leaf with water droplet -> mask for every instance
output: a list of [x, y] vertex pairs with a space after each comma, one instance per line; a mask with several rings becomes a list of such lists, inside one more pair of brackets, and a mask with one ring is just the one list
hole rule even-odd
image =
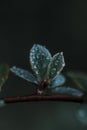
[[67, 75], [74, 81], [78, 88], [84, 91], [85, 92], [87, 92], [87, 75], [81, 73], [73, 72], [68, 72]]
[[8, 78], [9, 72], [9, 66], [6, 64], [1, 64], [0, 67], [0, 92], [3, 85]]
[[60, 94], [74, 96], [81, 97], [85, 94], [84, 93], [77, 89], [69, 87], [57, 87], [51, 90], [52, 92], [52, 93], [56, 94]]
[[51, 59], [51, 55], [49, 51], [44, 47], [40, 45], [36, 44], [35, 43], [30, 51], [30, 62], [31, 66], [37, 77], [39, 81], [40, 81], [46, 78], [47, 74], [47, 69]]
[[62, 52], [60, 53], [56, 53], [58, 54], [54, 55], [48, 67], [48, 76], [50, 80], [54, 79], [57, 75], [59, 75], [65, 65], [63, 53]]
[[49, 84], [49, 88], [53, 88], [63, 85], [65, 82], [66, 81], [64, 76], [62, 75], [57, 75], [52, 81], [50, 85]]
[[34, 75], [32, 74], [28, 71], [17, 67], [15, 66], [14, 66], [10, 69], [11, 71], [12, 72], [16, 74], [16, 75], [30, 82], [37, 84], [39, 84], [39, 81], [35, 78], [37, 77], [32, 76]]

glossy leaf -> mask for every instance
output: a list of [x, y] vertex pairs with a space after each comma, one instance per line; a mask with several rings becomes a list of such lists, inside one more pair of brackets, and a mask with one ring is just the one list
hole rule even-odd
[[68, 87], [57, 87], [53, 89], [52, 88], [52, 93], [57, 94], [69, 95], [74, 96], [80, 97], [83, 96], [83, 92], [81, 92], [81, 91], [74, 88]]
[[19, 68], [15, 66], [14, 66], [10, 69], [11, 71], [12, 72], [16, 74], [16, 75], [30, 82], [37, 84], [39, 83], [37, 79], [32, 75], [34, 74], [32, 74], [26, 70]]
[[9, 66], [5, 64], [1, 64], [0, 67], [0, 92], [3, 85], [8, 78], [9, 72]]
[[82, 90], [87, 92], [87, 75], [79, 73], [73, 72], [68, 72], [68, 74], [67, 74], [76, 84], [79, 89], [83, 89]]
[[65, 82], [65, 77], [62, 75], [58, 75], [54, 78], [56, 79], [52, 79], [54, 80], [52, 81], [50, 86], [49, 87], [49, 88], [53, 88], [63, 85]]
[[39, 81], [40, 81], [46, 78], [47, 74], [47, 72], [48, 64], [49, 64], [51, 59], [51, 55], [49, 51], [44, 47], [40, 45], [36, 44], [35, 43], [30, 51], [30, 60], [31, 66], [37, 77]]
[[56, 53], [58, 54], [54, 55], [48, 67], [48, 75], [49, 79], [53, 80], [51, 79], [53, 79], [58, 75], [59, 75], [65, 65], [63, 53], [62, 52], [60, 53]]

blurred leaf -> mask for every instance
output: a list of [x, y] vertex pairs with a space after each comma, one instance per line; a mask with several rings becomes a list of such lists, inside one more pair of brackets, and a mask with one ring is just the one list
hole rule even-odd
[[30, 51], [30, 60], [31, 66], [37, 77], [39, 81], [40, 81], [46, 78], [47, 74], [47, 72], [48, 64], [49, 64], [51, 59], [51, 55], [49, 51], [44, 47], [40, 45], [36, 44], [35, 43]]
[[16, 75], [30, 82], [37, 84], [39, 83], [37, 79], [32, 75], [34, 74], [32, 74], [26, 70], [19, 68], [15, 66], [14, 66], [10, 69], [11, 71], [12, 72], [16, 74]]
[[75, 82], [79, 89], [80, 89], [87, 92], [87, 75], [79, 73], [73, 72], [68, 72], [67, 75]]
[[52, 81], [50, 86], [49, 87], [49, 88], [53, 88], [63, 85], [65, 82], [65, 77], [62, 75], [58, 75], [54, 78], [56, 79], [52, 79], [54, 80]]
[[84, 95], [84, 93], [77, 89], [69, 87], [57, 87], [53, 89], [52, 88], [52, 93], [57, 94], [69, 95], [74, 96], [80, 97]]
[[1, 64], [0, 67], [0, 92], [3, 85], [8, 78], [9, 70], [9, 66], [5, 64]]
[[85, 103], [81, 103], [77, 109], [76, 114], [76, 116], [78, 120], [79, 121], [84, 124], [87, 125], [87, 102]]
[[48, 76], [50, 80], [51, 78], [51, 80], [55, 78], [62, 70], [65, 65], [63, 53], [62, 52], [60, 53], [56, 53], [58, 54], [54, 55], [48, 67]]
[[5, 101], [1, 99], [0, 102], [0, 108], [5, 106], [7, 104], [4, 102]]

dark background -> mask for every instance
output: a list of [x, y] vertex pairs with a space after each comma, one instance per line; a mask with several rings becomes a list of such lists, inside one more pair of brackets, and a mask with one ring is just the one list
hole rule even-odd
[[45, 45], [51, 52], [53, 54], [59, 51], [63, 51], [64, 53], [65, 58], [66, 62], [66, 70], [72, 69], [77, 70], [79, 70], [87, 72], [87, 62], [86, 58], [87, 52], [87, 1], [85, 0], [53, 0], [55, 1], [49, 0], [12, 0], [10, 1], [6, 0], [2, 0], [4, 1], [0, 1], [0, 62], [5, 62], [11, 65], [16, 65], [21, 66], [28, 67], [28, 54], [30, 49], [34, 43]]
[[[87, 72], [87, 57], [86, 59], [87, 53], [87, 0], [23, 0], [13, 0], [9, 1], [2, 0], [0, 3], [0, 63], [6, 63], [10, 65], [15, 65], [21, 68], [30, 69], [29, 63], [29, 59], [28, 57], [30, 48], [32, 47], [35, 42], [39, 44], [44, 45], [49, 49], [52, 54], [62, 51], [64, 52], [65, 59], [66, 63], [65, 71], [70, 70], [75, 70], [85, 72]], [[15, 104], [11, 106], [8, 106], [0, 111], [0, 129], [5, 130], [9, 129], [13, 130], [17, 130], [22, 129], [20, 130], [28, 129], [32, 130], [36, 129], [41, 130], [42, 128], [46, 130], [69, 129], [86, 129], [86, 126], [79, 124], [74, 117], [72, 111], [74, 111], [77, 106], [70, 104], [63, 104], [43, 103], [39, 103], [31, 104]], [[30, 87], [30, 84], [23, 80], [17, 77], [10, 73], [9, 79], [4, 86], [0, 95], [1, 97], [10, 96], [23, 95], [35, 92], [34, 87]], [[61, 115], [56, 117], [56, 112]], [[56, 118], [56, 124], [52, 122], [55, 121], [55, 116]], [[44, 119], [51, 120], [52, 118], [52, 121], [47, 121]], [[38, 125], [40, 121], [41, 125]], [[53, 116], [50, 114], [54, 113]], [[28, 109], [30, 110], [28, 114]], [[40, 116], [42, 112], [42, 117]], [[49, 108], [51, 108], [50, 110], [49, 112]], [[39, 110], [40, 107], [40, 112]]]

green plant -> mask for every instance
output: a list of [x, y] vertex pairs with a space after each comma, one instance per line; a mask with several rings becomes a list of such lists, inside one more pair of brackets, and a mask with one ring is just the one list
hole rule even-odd
[[[45, 100], [46, 101], [48, 100], [53, 101], [51, 100], [58, 101], [65, 101], [82, 103], [82, 102], [86, 103], [87, 101], [87, 75], [75, 72], [69, 72], [64, 75], [61, 73], [65, 65], [64, 57], [62, 52], [55, 54], [52, 58], [51, 54], [48, 49], [47, 49], [43, 46], [42, 45], [34, 44], [30, 51], [29, 56], [30, 64], [33, 72], [32, 73], [24, 69], [19, 68], [15, 66], [9, 68], [9, 66], [5, 64], [0, 65], [0, 90], [2, 86], [7, 79], [10, 71], [20, 77], [28, 81], [29, 82], [34, 83], [36, 86], [36, 92], [34, 95], [22, 96], [13, 97], [5, 98], [0, 99], [0, 106], [4, 106], [7, 103], [21, 102], [28, 101], [41, 101]], [[81, 118], [81, 114], [80, 109], [78, 112]], [[70, 81], [69, 83], [67, 82]], [[71, 80], [72, 78], [72, 82]], [[85, 108], [87, 108], [86, 106]], [[86, 121], [86, 118], [85, 119]]]
[[44, 47], [40, 45], [36, 44], [34, 45], [33, 46], [30, 51], [29, 57], [31, 66], [34, 73], [33, 74], [26, 70], [18, 68], [15, 66], [14, 65], [11, 69], [11, 71], [14, 73], [18, 76], [24, 79], [37, 85], [36, 88], [37, 86], [37, 94], [43, 95], [56, 94], [64, 94], [76, 96], [81, 96], [84, 94], [81, 91], [74, 88], [69, 87], [65, 86], [64, 85], [64, 84], [66, 80], [62, 73], [61, 72], [63, 69], [65, 65], [64, 56], [63, 57], [63, 52], [58, 53], [56, 54], [52, 57], [50, 52]]

